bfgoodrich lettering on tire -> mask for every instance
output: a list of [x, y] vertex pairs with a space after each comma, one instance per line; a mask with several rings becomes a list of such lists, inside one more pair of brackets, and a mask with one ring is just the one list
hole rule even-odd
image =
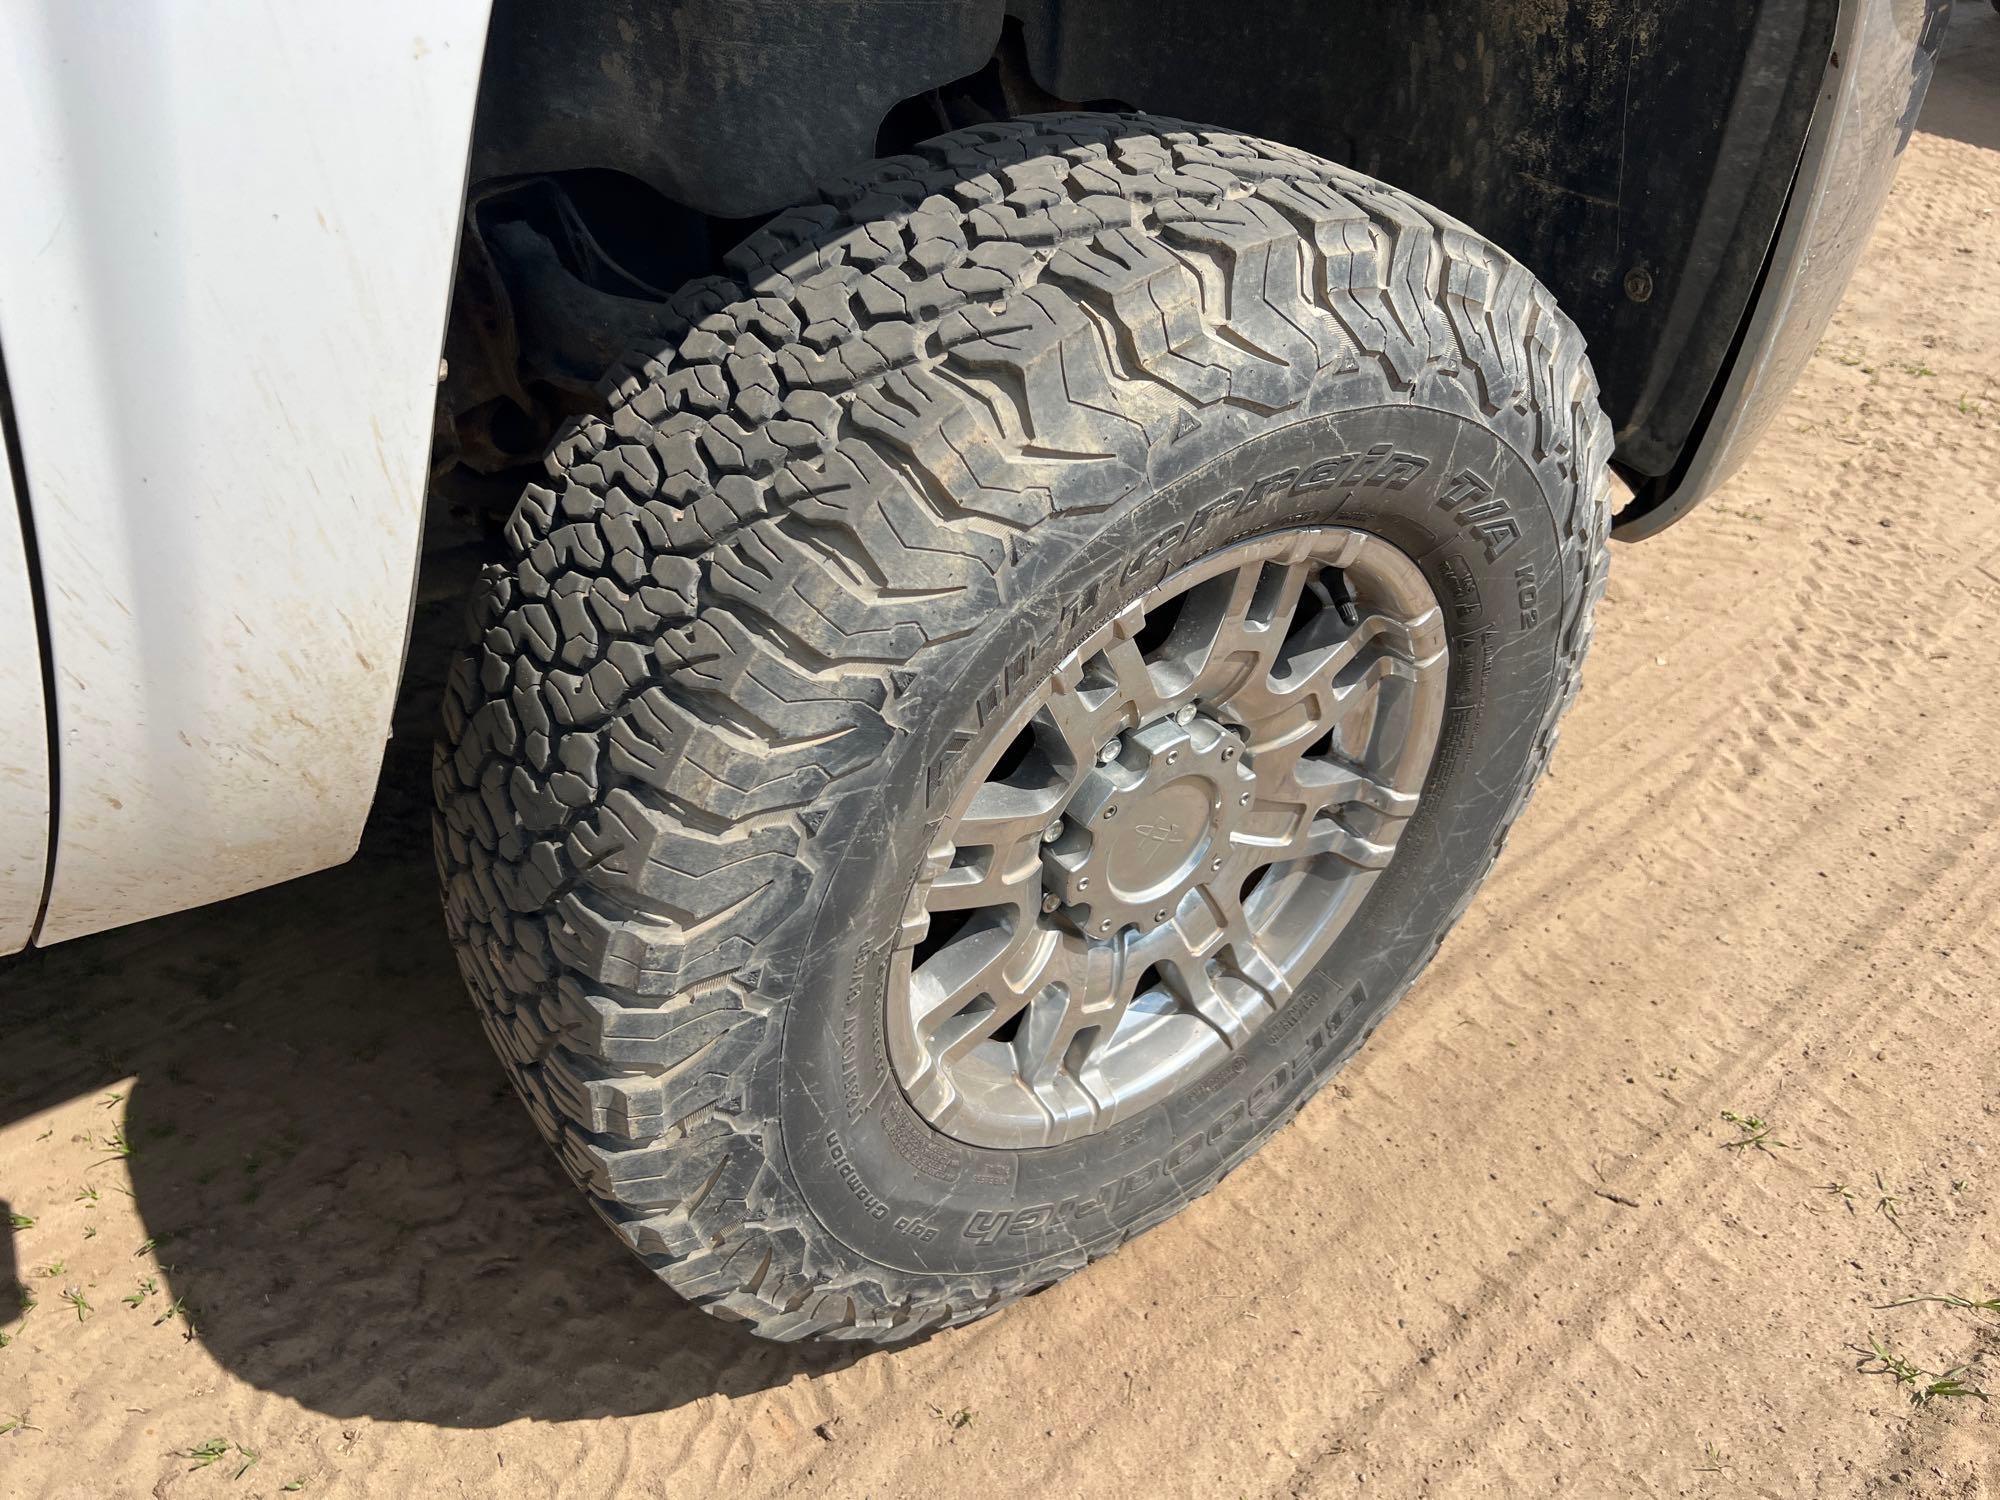
[[604, 412], [566, 433], [510, 523], [511, 563], [488, 571], [473, 605], [477, 638], [452, 677], [436, 773], [447, 920], [486, 1024], [539, 1126], [618, 1232], [680, 1293], [769, 1337], [889, 1340], [971, 1317], [1077, 1269], [1206, 1191], [1292, 1113], [1382, 1019], [1468, 901], [1545, 764], [1584, 655], [1605, 561], [1607, 431], [1578, 333], [1521, 267], [1450, 218], [1380, 184], [1272, 143], [1151, 118], [1065, 114], [964, 130], [823, 189], [824, 202], [785, 213], [675, 300], [686, 335], [607, 376]]

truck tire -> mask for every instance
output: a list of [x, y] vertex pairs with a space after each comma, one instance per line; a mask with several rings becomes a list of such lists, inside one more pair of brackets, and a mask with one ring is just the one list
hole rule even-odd
[[509, 561], [484, 573], [435, 760], [436, 842], [450, 933], [484, 1022], [533, 1118], [616, 1233], [686, 1299], [768, 1337], [889, 1341], [974, 1318], [1076, 1271], [1207, 1191], [1293, 1114], [1384, 1018], [1461, 913], [1546, 764], [1585, 652], [1606, 563], [1608, 430], [1579, 332], [1521, 265], [1441, 212], [1358, 174], [1271, 142], [1150, 117], [1067, 113], [964, 129], [872, 167], [769, 223], [675, 302], [688, 331], [606, 376], [603, 413], [568, 428], [508, 523]]

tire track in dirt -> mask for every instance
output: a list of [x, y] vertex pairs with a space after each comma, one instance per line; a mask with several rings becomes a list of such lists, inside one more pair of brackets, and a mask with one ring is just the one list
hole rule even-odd
[[[1960, 942], [1983, 930], [1984, 909], [1939, 922], [1923, 902], [1962, 882], [1967, 893], [1993, 891], [2000, 849], [1993, 822], [2000, 795], [1967, 812], [1966, 823], [1979, 832], [1945, 868], [1907, 879], [1856, 914], [1832, 951], [1788, 986], [1781, 1002], [1760, 1018], [1766, 1038], [1684, 1097], [1663, 1130], [1601, 1183], [1606, 1190], [1658, 1204], [1699, 1198], [1698, 1184], [1720, 1171], [1711, 1140], [1689, 1145], [1708, 1132], [1723, 1107], [1741, 1098], [1781, 1055], [1803, 1048], [1815, 1054], [1862, 1056], [1891, 1020], [1912, 1010], [1911, 998], [1886, 992], [1827, 1026], [1811, 1005], [1849, 966], [1854, 948], [1902, 946], [1919, 933], [1934, 941]], [[1587, 1184], [1555, 1215], [1557, 1230], [1539, 1255], [1515, 1262], [1526, 1278], [1493, 1287], [1491, 1297], [1460, 1311], [1464, 1321], [1438, 1339], [1430, 1365], [1445, 1379], [1452, 1366], [1478, 1368], [1502, 1358], [1543, 1293], [1532, 1276], [1562, 1249], [1557, 1235], [1604, 1216]], [[1629, 1303], [1631, 1286], [1674, 1285], [1687, 1259], [1701, 1253], [1688, 1242], [1661, 1239], [1597, 1265], [1589, 1275], [1564, 1283], [1565, 1304], [1587, 1315], [1585, 1322], [1558, 1321], [1561, 1332], [1535, 1340], [1537, 1364], [1560, 1367], [1603, 1335], [1607, 1309]], [[1400, 1418], [1398, 1397], [1410, 1397], [1423, 1371], [1411, 1369], [1401, 1389], [1385, 1392], [1343, 1427], [1343, 1444], [1366, 1443]], [[1481, 1424], [1500, 1432], [1547, 1393], [1532, 1384], [1502, 1386], [1480, 1414]], [[1711, 1206], [1717, 1215], [1738, 1211], [1749, 1196], [1771, 1197], [1772, 1183], [1740, 1174]], [[1782, 1158], [1791, 1194], [1802, 1194], [1810, 1185], [1790, 1160]], [[1308, 1480], [1320, 1465], [1307, 1463], [1293, 1481], [1297, 1494], [1319, 1492]], [[1794, 1143], [1824, 1157], [1831, 1143], [1811, 1136]], [[1510, 1476], [1527, 1485], [1529, 1475]]]

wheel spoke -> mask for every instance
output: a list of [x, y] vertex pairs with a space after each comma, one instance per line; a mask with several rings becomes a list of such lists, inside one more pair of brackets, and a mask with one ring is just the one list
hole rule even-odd
[[[1410, 630], [1404, 621], [1373, 613], [1349, 627], [1334, 610], [1321, 613], [1284, 646], [1272, 673], [1246, 681], [1227, 701], [1232, 712], [1251, 729], [1254, 749], [1272, 748], [1310, 727], [1320, 727], [1343, 712], [1343, 706], [1390, 674], [1415, 678], [1419, 667], [1390, 648], [1410, 645]], [[1366, 666], [1357, 674], [1353, 665], [1367, 653]]]
[[1185, 684], [1183, 690], [1188, 696], [1218, 701], [1252, 670], [1264, 637], [1250, 624], [1249, 616], [1263, 564], [1245, 566], [1199, 587], [1187, 602], [1164, 651]]
[[1405, 819], [1413, 814], [1419, 801], [1416, 793], [1401, 791], [1371, 778], [1360, 771], [1330, 759], [1295, 757], [1286, 774], [1271, 787], [1259, 782], [1258, 803], [1300, 808], [1308, 816], [1330, 809], [1351, 805], [1362, 806], [1391, 818]]
[[1162, 695], [1150, 668], [1135, 639], [1144, 627], [1145, 613], [1136, 607], [1121, 612], [1109, 626], [1109, 638], [1100, 649], [1099, 659], [1108, 671], [1118, 704], [1130, 710], [1135, 720], [1147, 717], [1164, 705]]
[[1216, 976], [1207, 961], [1191, 956], [1162, 961], [1171, 990], [1220, 1036], [1226, 1046], [1233, 1050], [1249, 1038], [1260, 1013], [1270, 1008], [1262, 996], [1229, 975]]
[[1291, 980], [1265, 952], [1240, 900], [1229, 896], [1220, 903], [1222, 924], [1219, 947], [1227, 952], [1234, 970], [1264, 994], [1273, 1007], [1280, 1006], [1293, 990]]
[[[1270, 788], [1260, 784], [1255, 812], [1237, 836], [1236, 843], [1252, 851], [1259, 864], [1274, 864], [1332, 853], [1358, 869], [1382, 869], [1393, 853], [1402, 822], [1415, 812], [1419, 798], [1372, 779], [1353, 768], [1328, 760], [1295, 758], [1286, 776]], [[1379, 815], [1389, 824], [1371, 839], [1341, 825], [1331, 814], [1346, 807], [1361, 807]]]
[[1322, 854], [1330, 854], [1357, 869], [1373, 871], [1385, 868], [1394, 854], [1395, 841], [1382, 842], [1366, 839], [1332, 820], [1323, 818], [1311, 823], [1301, 841], [1300, 856], [1307, 857]]
[[1090, 764], [1103, 741], [1124, 724], [1122, 708], [1106, 690], [1085, 686], [1082, 663], [1073, 660], [1060, 666], [1033, 718], [1038, 740], [1052, 748], [1065, 770], [1073, 772]]
[[1017, 914], [1012, 921], [980, 917], [932, 954], [910, 977], [919, 1034], [928, 1035], [982, 998], [1010, 1015], [1040, 990], [1057, 942], [1057, 934]]
[[1101, 746], [1113, 736], [1162, 712], [1168, 705], [1168, 695], [1135, 639], [1145, 626], [1145, 612], [1135, 604], [1115, 617], [1092, 643], [1059, 666], [1033, 721], [1066, 769], [1077, 772], [1093, 763]]
[[1417, 684], [1432, 668], [1419, 666], [1399, 655], [1384, 651], [1373, 654], [1363, 661], [1357, 662], [1352, 659], [1335, 669], [1330, 689], [1331, 703], [1327, 718], [1336, 721], [1359, 702], [1378, 690], [1384, 682], [1395, 679]]
[[1082, 1024], [1079, 1004], [1069, 991], [1059, 988], [1050, 991], [1029, 1009], [1015, 1037], [1014, 1050], [1021, 1079], [1032, 1088], [1041, 1089], [1050, 1085], [1062, 1069], [1071, 1045]]
[[1309, 579], [1322, 563], [1310, 560], [1253, 563], [1214, 583], [1202, 597], [1188, 601], [1166, 649], [1189, 696], [1232, 707], [1239, 692], [1255, 693], [1270, 677]]
[[1038, 843], [1049, 824], [1059, 815], [1069, 789], [1059, 782], [1042, 787], [1025, 787], [990, 782], [981, 786], [953, 832], [956, 847], [985, 847], [997, 850], [1013, 850], [1028, 844]]
[[1418, 636], [1439, 617], [1433, 609], [1417, 620], [1406, 620], [1379, 613], [1369, 613], [1350, 627], [1334, 610], [1321, 613], [1290, 644], [1282, 674], [1289, 681], [1301, 681], [1338, 674], [1370, 647], [1393, 653], [1413, 668], [1423, 664], [1427, 657], [1418, 644]]
[[933, 846], [928, 861], [931, 874], [925, 906], [932, 913], [1010, 905], [1032, 911], [1040, 893], [1040, 851], [1045, 832], [1058, 815], [1067, 790], [1060, 782], [1041, 788], [988, 782], [980, 787], [954, 832], [958, 837]]
[[1033, 1089], [1046, 1089], [1063, 1069], [1073, 1040], [1084, 1027], [1101, 1024], [1102, 1003], [1108, 974], [1115, 961], [1110, 944], [1092, 943], [1077, 933], [1062, 931], [1049, 951], [1047, 962], [1039, 977], [1040, 989], [1027, 1003], [1011, 1046], [1019, 1077]]
[[1038, 897], [1040, 884], [1040, 864], [1030, 853], [1025, 864], [1017, 851], [1011, 860], [1002, 857], [1002, 851], [990, 850], [968, 863], [953, 863], [929, 885], [926, 902], [927, 909], [933, 913], [1001, 906], [1027, 905]]
[[1024, 1008], [1035, 1003], [1031, 998], [1009, 992], [991, 1006], [955, 1016], [939, 1025], [933, 1037], [933, 1047], [939, 1059], [946, 1064], [957, 1063], [976, 1048], [990, 1041], [1001, 1027], [1018, 1016]]

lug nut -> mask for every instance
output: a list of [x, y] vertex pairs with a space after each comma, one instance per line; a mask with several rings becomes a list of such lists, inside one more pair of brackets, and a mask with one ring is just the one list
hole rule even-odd
[[1191, 723], [1196, 715], [1196, 708], [1194, 704], [1190, 703], [1183, 706], [1174, 713], [1173, 717], [1175, 723], [1183, 727]]
[[1064, 824], [1063, 819], [1059, 818], [1048, 825], [1043, 834], [1043, 841], [1048, 842], [1055, 842], [1061, 835]]
[[1058, 898], [1054, 893], [1044, 894], [1041, 905], [1043, 913], [1052, 913], [1056, 911], [1060, 903]]
[[1113, 736], [1105, 742], [1098, 752], [1097, 760], [1100, 765], [1107, 765], [1118, 757], [1122, 749], [1122, 743], [1119, 737]]

